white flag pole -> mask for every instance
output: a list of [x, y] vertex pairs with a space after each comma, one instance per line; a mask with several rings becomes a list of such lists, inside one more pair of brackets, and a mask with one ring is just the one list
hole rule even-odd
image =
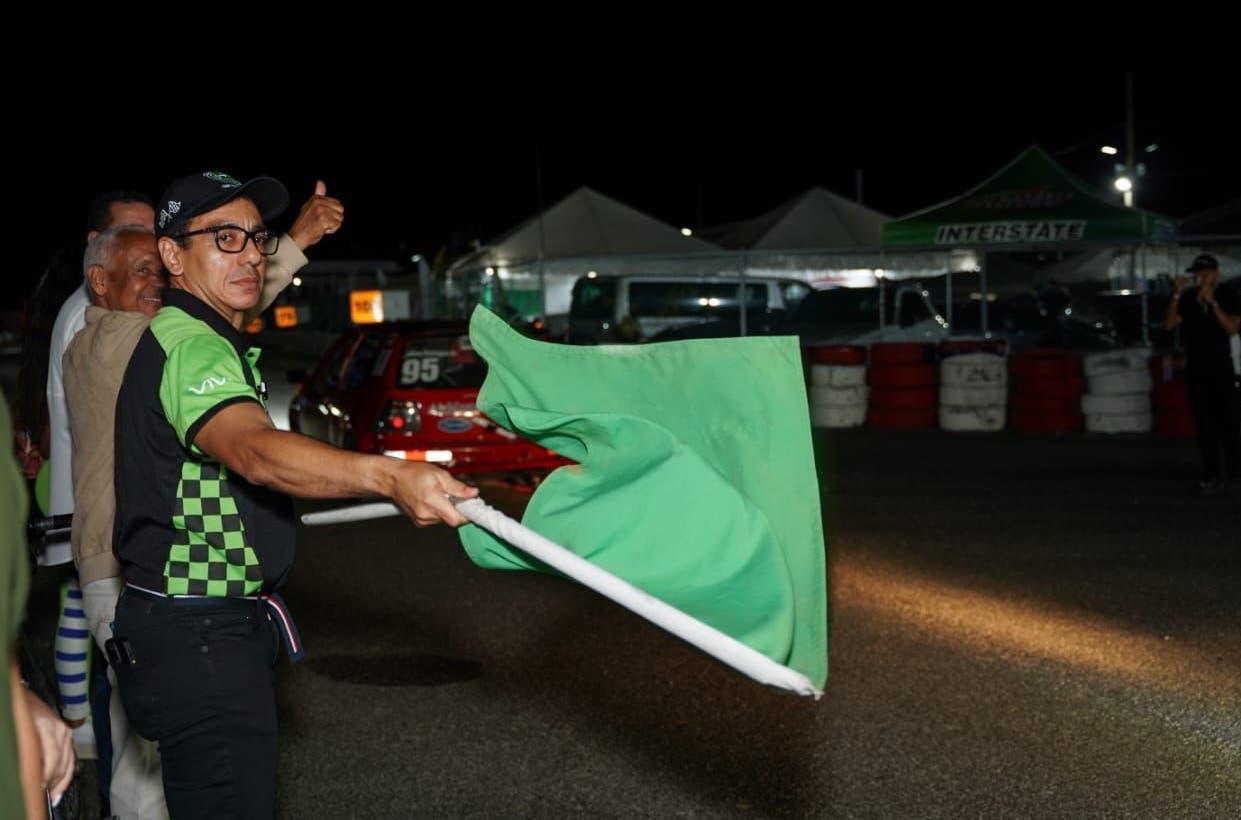
[[[822, 694], [805, 675], [776, 662], [743, 643], [656, 598], [533, 531], [478, 499], [452, 499], [459, 512], [472, 522], [557, 570], [683, 639], [726, 664], [759, 682], [818, 699]], [[316, 525], [350, 522], [402, 514], [394, 505], [385, 502], [367, 504], [302, 515], [302, 523]]]
[[301, 516], [301, 523], [311, 526], [353, 522], [378, 518], [402, 515], [401, 511], [393, 504], [389, 502], [378, 502], [351, 506], [318, 512], [306, 513]]

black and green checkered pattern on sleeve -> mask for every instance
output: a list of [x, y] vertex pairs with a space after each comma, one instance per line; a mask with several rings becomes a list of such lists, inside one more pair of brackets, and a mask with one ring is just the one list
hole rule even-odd
[[165, 570], [166, 593], [170, 595], [247, 596], [259, 593], [263, 581], [258, 559], [247, 538], [245, 527], [227, 481], [227, 468], [216, 463], [188, 461], [183, 463], [175, 501], [172, 521], [174, 536]]

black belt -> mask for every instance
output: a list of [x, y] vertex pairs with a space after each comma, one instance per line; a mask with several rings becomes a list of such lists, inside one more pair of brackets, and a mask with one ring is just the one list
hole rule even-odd
[[265, 593], [250, 597], [190, 596], [170, 596], [126, 583], [122, 595], [131, 596], [176, 609], [197, 609], [232, 610], [255, 609], [261, 606], [266, 607], [268, 617], [275, 623], [291, 663], [298, 663], [304, 656], [305, 650], [290, 611], [282, 596], [277, 592]]
[[198, 596], [173, 596], [160, 593], [126, 583], [123, 591], [123, 595], [136, 597], [159, 604], [180, 608], [208, 608], [240, 610], [246, 608], [257, 608], [261, 602], [258, 596], [244, 597]]

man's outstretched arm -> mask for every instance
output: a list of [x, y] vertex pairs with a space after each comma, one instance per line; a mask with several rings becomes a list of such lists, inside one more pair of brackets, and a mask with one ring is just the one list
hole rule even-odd
[[247, 401], [226, 406], [202, 426], [193, 441], [198, 448], [247, 480], [294, 496], [308, 498], [332, 498], [377, 496], [389, 498], [420, 526], [443, 522], [455, 527], [466, 522], [447, 497], [476, 497], [478, 490], [463, 483], [434, 465], [342, 450], [299, 434], [277, 430], [259, 404]]

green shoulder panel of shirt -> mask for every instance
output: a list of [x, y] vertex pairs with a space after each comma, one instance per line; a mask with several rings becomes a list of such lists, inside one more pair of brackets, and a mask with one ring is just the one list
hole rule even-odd
[[[29, 579], [24, 525], [27, 518], [29, 500], [26, 485], [16, 461], [9, 451], [0, 463], [0, 527], [4, 528], [0, 536], [0, 592], [5, 610], [0, 612], [0, 631], [6, 642], [15, 637], [18, 626], [24, 616]], [[7, 400], [0, 392], [0, 441], [7, 443], [13, 441], [13, 433]]]
[[[11, 450], [0, 458], [0, 573], [0, 633], [3, 637], [3, 667], [0, 671], [0, 753], [0, 817], [23, 816], [17, 761], [16, 736], [10, 700], [13, 695], [9, 690], [9, 665], [12, 658], [13, 641], [24, 613], [29, 581], [24, 524], [26, 520], [28, 502], [27, 489]], [[0, 392], [0, 440], [7, 445], [14, 439], [6, 398]]]
[[[203, 454], [193, 443], [186, 440], [187, 434], [203, 415], [225, 401], [240, 399], [252, 399], [261, 403], [261, 398], [247, 381], [242, 362], [232, 344], [205, 323], [178, 308], [166, 306], [152, 319], [150, 330], [167, 356], [160, 387], [160, 398], [166, 417], [183, 446], [198, 455]], [[253, 380], [257, 383], [259, 376], [253, 371]]]

